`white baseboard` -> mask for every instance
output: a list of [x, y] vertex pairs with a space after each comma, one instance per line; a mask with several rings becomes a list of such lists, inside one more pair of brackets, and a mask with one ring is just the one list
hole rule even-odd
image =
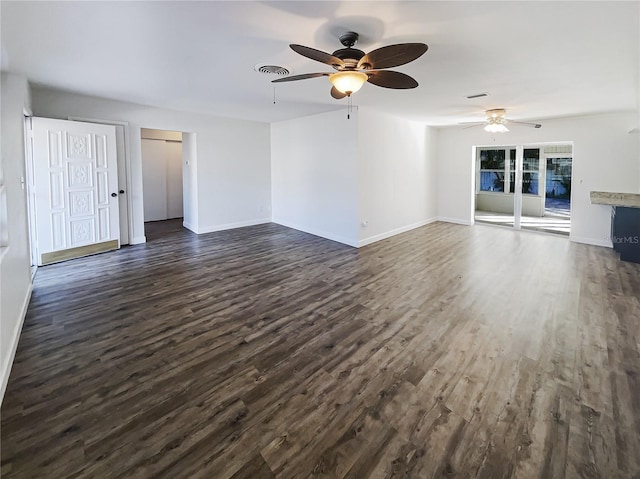
[[17, 349], [22, 329], [30, 300], [33, 287], [33, 285], [30, 281], [23, 303], [19, 319], [15, 326], [12, 335], [9, 354], [4, 365], [2, 365], [2, 371], [0, 371], [2, 375], [0, 390], [0, 404], [2, 403], [10, 375], [11, 370]]
[[570, 235], [570, 241], [578, 243], [605, 247], [612, 248], [613, 244], [611, 240], [607, 239], [597, 239], [585, 237], [581, 237]]
[[186, 226], [189, 229], [197, 233], [198, 234], [202, 234], [220, 231], [261, 224], [270, 223], [272, 218], [261, 218], [257, 219], [234, 223], [219, 225], [210, 226], [201, 228], [194, 230]]
[[133, 237], [130, 241], [130, 245], [133, 245], [146, 243], [146, 236], [139, 236], [137, 237]]
[[463, 220], [458, 218], [454, 218], [444, 217], [439, 216], [438, 218], [437, 216], [437, 221], [445, 222], [450, 223], [459, 224], [469, 226], [473, 223], [469, 220]]
[[350, 246], [354, 247], [358, 247], [357, 241], [338, 235], [324, 231], [313, 228], [311, 228], [297, 224], [278, 218], [273, 218], [271, 222], [287, 227], [327, 239], [341, 243]]
[[190, 223], [183, 221], [183, 227], [197, 234], [197, 227], [194, 225]]
[[418, 228], [437, 221], [436, 217], [425, 220], [401, 227], [376, 235], [363, 239], [358, 241], [358, 247], [362, 247], [387, 238], [409, 231], [413, 229]]

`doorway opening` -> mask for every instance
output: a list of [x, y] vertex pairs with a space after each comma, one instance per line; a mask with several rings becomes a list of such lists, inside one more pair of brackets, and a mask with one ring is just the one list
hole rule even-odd
[[183, 163], [182, 132], [141, 128], [141, 150], [143, 185], [143, 203], [145, 235], [148, 242], [182, 229], [184, 214]]
[[475, 215], [475, 222], [511, 227], [518, 229], [526, 229], [569, 236], [571, 226], [571, 187], [573, 154], [571, 143], [546, 145], [512, 145], [497, 147], [476, 147]]

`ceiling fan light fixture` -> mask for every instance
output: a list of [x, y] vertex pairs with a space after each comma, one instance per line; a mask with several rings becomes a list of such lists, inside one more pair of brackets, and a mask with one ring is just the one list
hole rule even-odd
[[504, 124], [506, 111], [503, 109], [493, 109], [486, 111], [487, 123], [484, 130], [490, 133], [504, 133], [509, 131]]
[[502, 122], [498, 122], [490, 121], [484, 128], [484, 130], [490, 133], [504, 133], [510, 131], [506, 127]]
[[357, 92], [368, 79], [367, 74], [357, 71], [342, 71], [329, 75], [329, 80], [337, 90], [349, 96], [353, 93]]

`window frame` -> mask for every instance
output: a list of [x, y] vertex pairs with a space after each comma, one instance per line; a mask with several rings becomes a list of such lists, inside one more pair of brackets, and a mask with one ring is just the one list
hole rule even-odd
[[[494, 147], [486, 146], [488, 147], [478, 147], [476, 150], [476, 167], [478, 174], [476, 174], [476, 194], [502, 194], [515, 195], [515, 190], [511, 191], [512, 186], [515, 186], [515, 176], [517, 168], [515, 162], [516, 146]], [[494, 150], [504, 151], [505, 158], [503, 170], [489, 169], [482, 169], [481, 153], [484, 151], [491, 151]], [[491, 172], [502, 173], [504, 176], [504, 187], [503, 191], [481, 190], [481, 180], [482, 172]], [[542, 167], [543, 163], [546, 165], [546, 160], [542, 161], [545, 156], [542, 147], [531, 147], [525, 149], [532, 150], [538, 150], [538, 170], [524, 170], [524, 162], [522, 173], [538, 173], [538, 193], [523, 193], [521, 194], [530, 197], [542, 197], [541, 186], [545, 186], [543, 182], [545, 181], [544, 172]], [[514, 176], [513, 182], [511, 176], [512, 172]]]

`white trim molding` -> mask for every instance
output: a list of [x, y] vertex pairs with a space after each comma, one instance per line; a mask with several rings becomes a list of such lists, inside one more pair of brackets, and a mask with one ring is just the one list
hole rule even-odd
[[445, 222], [450, 223], [463, 225], [470, 226], [473, 224], [470, 220], [466, 220], [455, 218], [443, 217], [439, 216], [438, 218], [437, 216], [437, 221]]
[[146, 236], [140, 236], [136, 237], [130, 238], [130, 245], [133, 245], [146, 243]]
[[571, 235], [569, 236], [570, 241], [578, 243], [604, 247], [613, 248], [613, 242], [609, 239], [600, 239], [584, 237], [580, 237]]
[[197, 234], [197, 227], [194, 225], [185, 221], [183, 221], [183, 227], [191, 231], [192, 232]]
[[351, 239], [337, 235], [313, 228], [310, 228], [292, 223], [288, 221], [277, 218], [273, 218], [272, 222], [283, 226], [307, 233], [320, 237], [341, 243], [346, 245], [358, 248], [358, 242]]
[[362, 247], [391, 237], [426, 225], [433, 223], [437, 221], [436, 216], [431, 218], [401, 227], [376, 235], [363, 239], [358, 241], [358, 247]]
[[2, 375], [0, 389], [0, 404], [2, 403], [10, 375], [11, 370], [14, 360], [23, 326], [25, 319], [33, 288], [33, 284], [30, 282], [23, 302], [19, 321], [16, 324], [12, 335], [9, 355], [7, 356], [5, 364], [2, 365], [2, 369], [0, 372]]
[[263, 224], [272, 222], [270, 218], [262, 218], [258, 219], [227, 224], [217, 225], [194, 229], [185, 223], [182, 224], [188, 229], [198, 234], [203, 234], [220, 231], [255, 225]]

